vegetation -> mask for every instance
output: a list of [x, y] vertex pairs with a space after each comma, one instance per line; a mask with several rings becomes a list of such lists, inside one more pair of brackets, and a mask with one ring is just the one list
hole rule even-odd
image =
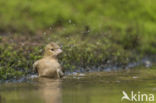
[[1, 0], [0, 3], [0, 70], [0, 78], [3, 79], [16, 78], [27, 74], [32, 72], [32, 66], [33, 62], [41, 57], [43, 50], [44, 45], [51, 41], [57, 42], [63, 47], [64, 53], [60, 57], [60, 61], [65, 69], [73, 70], [73, 69], [97, 67], [101, 66], [102, 67], [106, 65], [127, 65], [129, 62], [138, 60], [140, 57], [145, 56], [154, 55], [156, 52], [156, 41], [156, 15], [155, 13], [156, 9], [156, 0], [128, 0], [130, 1], [121, 0], [115, 1], [117, 0], [90, 0], [76, 1], [70, 0], [66, 1], [58, 0], [46, 0], [42, 1], [36, 0], [16, 0], [12, 1], [6, 0]]

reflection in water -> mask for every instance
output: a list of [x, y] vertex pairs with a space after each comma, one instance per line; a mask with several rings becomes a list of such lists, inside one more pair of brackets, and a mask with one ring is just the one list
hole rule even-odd
[[[32, 81], [34, 82], [30, 82], [14, 83], [5, 83], [1, 85], [0, 86], [0, 103], [63, 103], [62, 102], [61, 84], [61, 80], [55, 79], [41, 78], [37, 78]], [[5, 102], [4, 101], [5, 99]]]
[[40, 81], [39, 85], [40, 89], [39, 87], [40, 92], [40, 96], [43, 98], [44, 102], [45, 103], [61, 103], [61, 95], [62, 97], [61, 92], [61, 81], [59, 79], [55, 79], [43, 78], [39, 78], [39, 83]]
[[[147, 69], [143, 71], [141, 68], [141, 70], [137, 71], [117, 72], [110, 72], [96, 73], [79, 78], [71, 77], [66, 77], [63, 81], [54, 79], [42, 78], [38, 78], [24, 82], [20, 83], [8, 83], [0, 84], [0, 94], [2, 102], [0, 102], [1, 103], [121, 103], [121, 99], [123, 95], [121, 91], [125, 91], [129, 96], [132, 90], [133, 91], [137, 94], [139, 90], [142, 93], [152, 94], [156, 95], [156, 80], [155, 82], [156, 75], [156, 71], [154, 68], [153, 70]], [[132, 103], [129, 101], [124, 99], [123, 103]]]
[[3, 97], [0, 95], [0, 103], [6, 103]]
[[0, 94], [0, 103], [2, 102], [2, 98]]

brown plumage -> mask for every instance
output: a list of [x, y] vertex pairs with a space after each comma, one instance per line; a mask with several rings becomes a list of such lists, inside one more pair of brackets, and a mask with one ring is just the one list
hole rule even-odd
[[33, 70], [36, 70], [38, 73], [39, 77], [47, 77], [56, 78], [60, 78], [64, 75], [62, 71], [62, 69], [57, 59], [57, 57], [61, 52], [62, 54], [62, 51], [58, 45], [56, 43], [52, 42], [50, 43], [47, 45], [46, 45], [43, 58], [40, 58], [42, 59], [36, 61], [33, 65]]

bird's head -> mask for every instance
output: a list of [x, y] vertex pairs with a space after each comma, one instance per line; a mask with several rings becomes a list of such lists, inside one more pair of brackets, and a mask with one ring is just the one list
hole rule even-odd
[[61, 52], [62, 54], [62, 48], [61, 50], [60, 46], [53, 42], [52, 42], [48, 44], [47, 44], [45, 48], [44, 55], [44, 56], [57, 57]]

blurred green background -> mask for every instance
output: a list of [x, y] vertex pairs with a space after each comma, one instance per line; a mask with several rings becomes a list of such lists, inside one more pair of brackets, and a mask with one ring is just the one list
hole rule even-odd
[[14, 77], [23, 76], [31, 72], [33, 62], [41, 57], [43, 50], [44, 45], [51, 41], [56, 42], [63, 46], [64, 53], [60, 57], [60, 61], [64, 68], [71, 70], [82, 68], [86, 69], [87, 68], [103, 66], [110, 64], [111, 65], [127, 65], [128, 63], [136, 61], [143, 57], [148, 56], [152, 56], [156, 54], [156, 1], [154, 0], [95, 0], [81, 0], [77, 1], [71, 0], [66, 1], [58, 0], [0, 0], [0, 78], [6, 79]]

